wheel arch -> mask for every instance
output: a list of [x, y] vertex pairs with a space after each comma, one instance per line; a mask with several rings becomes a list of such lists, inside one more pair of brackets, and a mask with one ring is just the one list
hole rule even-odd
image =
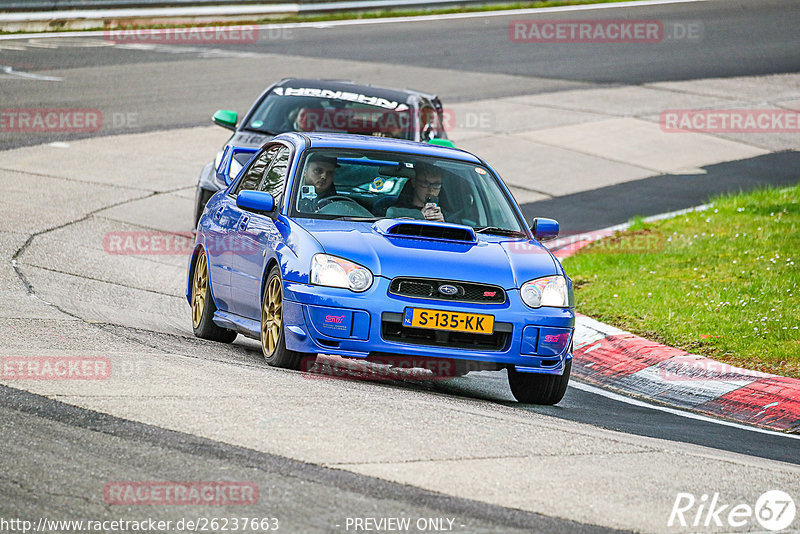
[[[205, 249], [202, 244], [198, 244], [193, 251], [191, 255], [190, 260], [188, 275], [186, 297], [191, 306], [191, 299], [193, 280], [198, 257], [201, 253], [205, 254]], [[209, 268], [208, 277], [208, 289], [211, 297], [217, 305], [215, 300], [211, 275]], [[206, 265], [208, 265], [208, 258], [206, 253]]]
[[263, 271], [262, 276], [260, 292], [260, 298], [262, 302], [264, 298], [264, 292], [266, 288], [267, 279], [273, 267], [278, 266], [279, 262], [277, 257], [273, 256], [267, 262]]

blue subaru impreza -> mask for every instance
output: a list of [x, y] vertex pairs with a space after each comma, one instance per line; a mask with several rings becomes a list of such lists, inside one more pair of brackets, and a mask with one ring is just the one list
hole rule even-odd
[[558, 261], [539, 241], [557, 236], [559, 223], [551, 219], [536, 218], [529, 227], [504, 183], [484, 160], [463, 150], [393, 139], [336, 134], [286, 134], [277, 136], [261, 148], [230, 149], [220, 165], [224, 167], [246, 150], [254, 154], [232, 183], [210, 199], [199, 222], [195, 249], [190, 261], [187, 296], [192, 308], [193, 333], [202, 338], [231, 343], [239, 333], [260, 340], [266, 362], [271, 365], [298, 370], [321, 353], [389, 364], [414, 358], [453, 362], [453, 376], [477, 369], [507, 370], [511, 391], [519, 402], [555, 404], [563, 397], [570, 375], [574, 312], [572, 284]]

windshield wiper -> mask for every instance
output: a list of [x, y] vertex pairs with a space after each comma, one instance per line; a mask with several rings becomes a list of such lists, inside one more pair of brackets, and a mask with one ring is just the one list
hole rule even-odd
[[344, 220], [362, 222], [373, 222], [377, 221], [381, 219], [381, 217], [366, 217], [344, 216], [334, 218], [334, 220]]
[[525, 233], [520, 231], [492, 226], [487, 226], [483, 227], [474, 228], [476, 233], [482, 233], [498, 235], [509, 236], [522, 237], [526, 237]]
[[262, 134], [275, 136], [279, 135], [280, 132], [275, 132], [268, 130], [264, 129], [252, 128], [243, 128], [243, 131], [249, 132], [253, 132]]

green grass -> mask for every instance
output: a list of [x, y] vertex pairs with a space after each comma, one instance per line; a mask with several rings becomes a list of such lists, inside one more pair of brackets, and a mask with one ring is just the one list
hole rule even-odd
[[762, 189], [750, 193], [714, 198], [712, 208], [653, 223], [637, 220], [631, 230], [594, 243], [563, 262], [566, 269], [575, 282], [577, 311], [656, 341], [742, 367], [800, 379], [800, 185], [785, 189]]
[[[79, 33], [85, 31], [178, 28], [188, 27], [223, 26], [231, 25], [236, 26], [255, 24], [274, 24], [304, 22], [319, 22], [345, 20], [419, 16], [440, 14], [463, 13], [552, 7], [593, 4], [629, 2], [634, 0], [540, 0], [540, 1], [491, 4], [445, 8], [402, 10], [351, 11], [322, 14], [296, 15], [278, 15], [266, 18], [256, 18], [252, 20], [221, 21], [208, 24], [181, 24], [159, 23], [140, 25], [121, 25], [83, 29], [79, 30], [67, 29], [55, 24], [49, 32], [72, 32]], [[0, 35], [19, 33], [31, 33], [25, 30], [16, 32], [0, 31]]]

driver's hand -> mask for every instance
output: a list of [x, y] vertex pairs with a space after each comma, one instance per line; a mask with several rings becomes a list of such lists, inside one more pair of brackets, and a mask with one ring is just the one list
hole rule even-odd
[[435, 221], [444, 222], [444, 218], [440, 207], [433, 203], [429, 203], [424, 206], [421, 211], [426, 220], [431, 220]]

